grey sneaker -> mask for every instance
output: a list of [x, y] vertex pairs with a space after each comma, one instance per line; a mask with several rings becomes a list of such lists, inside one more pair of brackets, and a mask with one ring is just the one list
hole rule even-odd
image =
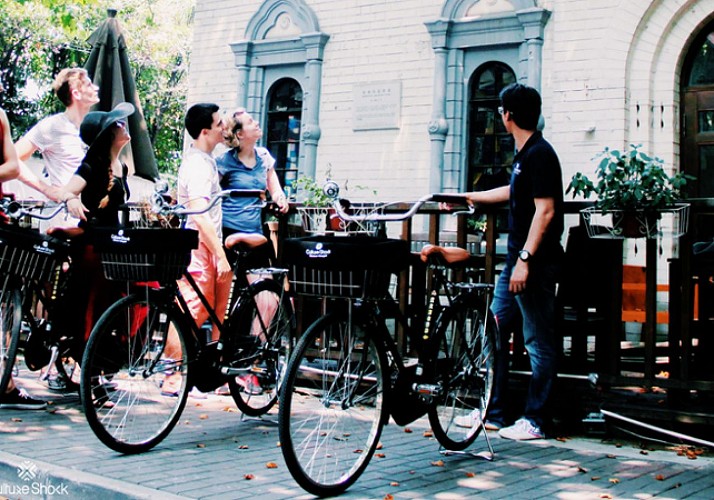
[[511, 426], [503, 428], [499, 431], [499, 436], [506, 439], [517, 440], [525, 440], [542, 439], [545, 437], [540, 428], [534, 425], [526, 418], [520, 418]]
[[465, 415], [458, 416], [454, 418], [454, 424], [459, 427], [468, 428], [470, 429], [481, 424], [481, 412], [478, 408]]

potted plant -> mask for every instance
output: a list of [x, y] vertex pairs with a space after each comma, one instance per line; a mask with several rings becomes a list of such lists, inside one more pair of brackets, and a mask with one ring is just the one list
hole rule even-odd
[[683, 188], [693, 177], [680, 172], [670, 176], [665, 171], [663, 159], [650, 156], [640, 150], [641, 146], [632, 144], [627, 152], [606, 148], [594, 158], [600, 160], [596, 168], [597, 182], [595, 183], [580, 172], [574, 175], [566, 189], [566, 194], [571, 193], [573, 197], [580, 195], [587, 199], [594, 193], [598, 196], [593, 209], [598, 211], [612, 214], [612, 226], [614, 236], [633, 237], [653, 237], [656, 233], [657, 222], [661, 216], [661, 211], [674, 208], [683, 195]]

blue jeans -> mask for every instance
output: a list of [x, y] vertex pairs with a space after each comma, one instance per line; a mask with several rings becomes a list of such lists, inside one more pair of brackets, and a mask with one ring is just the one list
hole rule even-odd
[[543, 425], [545, 418], [545, 407], [551, 392], [556, 375], [557, 347], [555, 332], [555, 292], [558, 268], [558, 264], [534, 265], [530, 266], [527, 284], [524, 292], [516, 295], [508, 291], [508, 287], [513, 265], [507, 263], [497, 282], [491, 309], [496, 319], [499, 330], [492, 397], [488, 412], [488, 419], [504, 426], [509, 374], [509, 338], [518, 320], [522, 317], [522, 327], [525, 347], [530, 360], [532, 375], [530, 382], [523, 416], [539, 427]]

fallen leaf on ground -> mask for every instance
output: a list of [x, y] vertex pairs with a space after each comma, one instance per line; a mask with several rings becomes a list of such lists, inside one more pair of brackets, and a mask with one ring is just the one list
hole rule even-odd
[[278, 468], [278, 465], [276, 463], [272, 462], [268, 462], [267, 464], [266, 462], [266, 468], [270, 469], [274, 469]]
[[13, 417], [15, 418], [12, 418], [12, 422], [18, 422], [16, 423], [22, 422], [22, 419], [17, 417]]
[[205, 420], [209, 418], [208, 414], [201, 414], [200, 416], [199, 414], [199, 419], [201, 420]]
[[376, 450], [380, 450], [384, 447], [383, 446], [382, 442], [379, 442], [376, 447]]
[[411, 433], [413, 432], [410, 428], [406, 427], [404, 429], [405, 434], [406, 433]]
[[202, 403], [198, 402], [196, 402], [195, 405], [195, 407], [201, 407], [203, 406]]
[[197, 444], [197, 448], [205, 448], [206, 446], [206, 445], [202, 443], [198, 443], [200, 444]]
[[650, 453], [646, 450], [641, 450], [640, 453], [642, 455], [647, 455]]
[[395, 482], [391, 482], [390, 485], [391, 486], [395, 487], [399, 486], [399, 482], [393, 481]]
[[423, 437], [429, 438], [433, 437], [433, 432], [431, 430], [427, 430], [423, 432]]
[[383, 453], [377, 453], [376, 452], [375, 457], [380, 458], [384, 458], [386, 455]]
[[222, 411], [227, 412], [232, 412], [237, 413], [239, 410], [237, 408], [229, 407], [231, 406], [227, 406], [223, 408]]
[[610, 478], [608, 481], [613, 484], [617, 484], [621, 482], [620, 481], [618, 478]]
[[655, 479], [659, 481], [663, 481], [665, 480], [665, 476], [662, 474], [657, 474], [655, 477]]
[[592, 476], [591, 479], [591, 481], [596, 481], [602, 478], [599, 476]]
[[441, 460], [439, 460], [437, 461], [431, 462], [432, 467], [433, 466], [442, 467], [446, 464]]
[[606, 458], [612, 459], [616, 459], [617, 458], [616, 455], [608, 454], [607, 453]]
[[281, 447], [281, 443], [279, 440], [276, 444], [277, 447]]
[[563, 442], [567, 442], [568, 440], [568, 438], [564, 437], [555, 437], [556, 441]]
[[250, 480], [254, 479], [254, 475], [252, 474], [245, 474], [243, 479]]
[[472, 478], [476, 476], [477, 475], [473, 472], [467, 472], [465, 473], [466, 477]]
[[241, 445], [237, 448], [241, 450], [249, 449], [249, 446], [247, 445]]
[[585, 473], [589, 472], [588, 471], [587, 469], [581, 466], [578, 466], [577, 468], [578, 472]]
[[384, 496], [384, 500], [392, 500], [394, 499], [393, 495], [389, 494], [387, 494]]
[[600, 498], [605, 499], [611, 499], [614, 497], [610, 494], [602, 494], [601, 493]]

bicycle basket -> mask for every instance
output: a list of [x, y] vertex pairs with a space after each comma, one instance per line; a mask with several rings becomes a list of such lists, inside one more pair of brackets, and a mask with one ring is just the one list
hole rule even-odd
[[0, 274], [8, 274], [22, 278], [26, 278], [43, 282], [51, 280], [55, 270], [67, 257], [70, 245], [66, 242], [39, 232], [35, 229], [28, 229], [11, 226], [2, 226], [0, 230]]
[[198, 232], [194, 230], [153, 228], [138, 228], [134, 229], [98, 229], [94, 231], [94, 248], [100, 255], [105, 276], [111, 280], [168, 282], [180, 279], [190, 262], [192, 249], [198, 248]]
[[409, 246], [407, 241], [365, 236], [315, 236], [303, 238], [287, 239], [284, 244], [284, 259], [291, 272], [291, 283], [297, 294], [325, 297], [379, 299], [387, 297], [391, 274], [403, 270], [408, 264]]

